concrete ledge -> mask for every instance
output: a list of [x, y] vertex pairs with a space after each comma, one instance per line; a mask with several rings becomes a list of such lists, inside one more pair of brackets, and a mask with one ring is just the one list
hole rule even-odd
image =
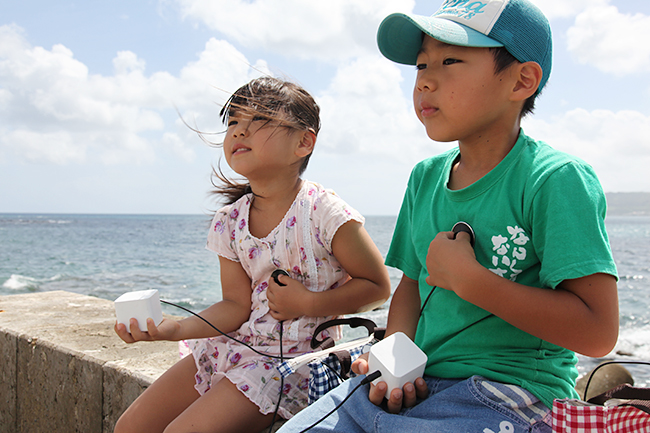
[[0, 357], [3, 361], [0, 373], [0, 433], [27, 432], [65, 432], [110, 433], [119, 416], [143, 390], [179, 359], [177, 342], [150, 342], [131, 345], [126, 344], [112, 331], [115, 319], [113, 302], [63, 291], [21, 295], [0, 296]]

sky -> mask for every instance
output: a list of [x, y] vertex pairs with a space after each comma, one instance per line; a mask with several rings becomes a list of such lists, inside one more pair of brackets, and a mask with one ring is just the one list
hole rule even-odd
[[[430, 141], [415, 115], [411, 97], [416, 68], [392, 63], [381, 56], [376, 45], [376, 29], [383, 18], [394, 11], [431, 16], [442, 1], [406, 0], [100, 0], [0, 0], [0, 213], [208, 214], [220, 207], [209, 194], [211, 170], [220, 164], [228, 171], [219, 147], [207, 145], [192, 129], [202, 130], [211, 143], [221, 142], [224, 129], [217, 112], [234, 89], [265, 73], [296, 82], [313, 94], [321, 108], [322, 129], [305, 177], [335, 190], [345, 201], [365, 215], [397, 215], [410, 171], [417, 162], [457, 145]], [[546, 88], [537, 102], [535, 114], [523, 120], [523, 130], [529, 135], [583, 159], [594, 167], [606, 192], [650, 192], [650, 1], [640, 0], [533, 0], [549, 18], [554, 36], [554, 66]]]

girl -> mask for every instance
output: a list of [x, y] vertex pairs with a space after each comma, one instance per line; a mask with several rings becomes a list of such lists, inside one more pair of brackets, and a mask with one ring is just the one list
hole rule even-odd
[[[185, 357], [163, 375], [128, 408], [116, 425], [115, 432], [212, 432], [259, 431], [269, 426], [281, 394], [278, 415], [288, 419], [307, 405], [308, 370], [299, 371], [285, 379], [283, 389], [276, 367], [280, 353], [295, 355], [308, 351], [312, 332], [321, 323], [338, 315], [366, 311], [384, 303], [390, 294], [390, 281], [380, 253], [363, 227], [364, 218], [331, 191], [300, 178], [312, 153], [320, 126], [319, 107], [307, 92], [295, 84], [264, 76], [236, 90], [219, 114], [228, 127], [222, 148], [228, 165], [249, 182], [242, 185], [217, 174], [222, 184], [216, 191], [230, 203], [214, 215], [206, 247], [219, 255], [223, 299], [200, 314], [218, 328], [268, 356], [258, 354], [246, 346], [219, 334], [199, 319], [192, 317], [177, 321], [164, 319], [158, 327], [148, 320], [146, 333], [140, 332], [136, 320], [130, 322], [130, 334], [124, 325], [116, 325], [116, 332], [127, 343], [143, 340], [176, 340], [199, 339], [191, 342], [193, 356]], [[278, 276], [279, 286], [271, 276], [275, 269], [287, 270], [289, 275]], [[335, 339], [340, 337], [338, 329], [332, 332]]]

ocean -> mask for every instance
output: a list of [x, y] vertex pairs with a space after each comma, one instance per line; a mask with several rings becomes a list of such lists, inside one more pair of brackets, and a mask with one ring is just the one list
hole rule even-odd
[[[162, 298], [198, 312], [220, 299], [219, 268], [217, 256], [204, 248], [210, 218], [205, 215], [106, 215], [0, 214], [0, 295], [6, 295], [63, 290], [111, 300], [128, 291], [158, 289]], [[650, 216], [609, 216], [606, 223], [619, 273], [620, 329], [619, 342], [607, 359], [650, 361]], [[396, 217], [370, 216], [366, 220], [366, 228], [383, 254], [387, 253]], [[650, 386], [650, 367], [646, 366], [626, 366], [632, 373], [638, 386]], [[381, 326], [385, 325], [388, 308], [387, 302], [383, 307], [364, 315]], [[602, 360], [580, 356], [579, 369], [582, 374], [588, 372]], [[390, 273], [393, 289], [401, 277], [401, 272], [391, 268]], [[187, 313], [163, 304], [163, 312], [182, 316]], [[348, 331], [348, 338], [354, 335], [354, 331]]]

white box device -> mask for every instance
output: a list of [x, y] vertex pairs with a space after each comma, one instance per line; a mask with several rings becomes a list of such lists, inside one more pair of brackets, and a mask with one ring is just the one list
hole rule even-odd
[[122, 295], [115, 300], [115, 307], [117, 322], [125, 325], [129, 329], [129, 322], [131, 318], [137, 319], [140, 330], [146, 333], [147, 329], [146, 322], [147, 318], [152, 318], [157, 327], [162, 320], [162, 312], [158, 290], [152, 289], [150, 290], [128, 292]]
[[371, 347], [368, 360], [369, 374], [377, 370], [381, 371], [381, 376], [372, 383], [376, 385], [380, 381], [386, 382], [388, 386], [386, 394], [387, 400], [390, 396], [390, 392], [396, 388], [401, 388], [408, 382], [414, 383], [415, 380], [423, 375], [427, 362], [427, 355], [407, 336], [401, 332], [396, 332]]

